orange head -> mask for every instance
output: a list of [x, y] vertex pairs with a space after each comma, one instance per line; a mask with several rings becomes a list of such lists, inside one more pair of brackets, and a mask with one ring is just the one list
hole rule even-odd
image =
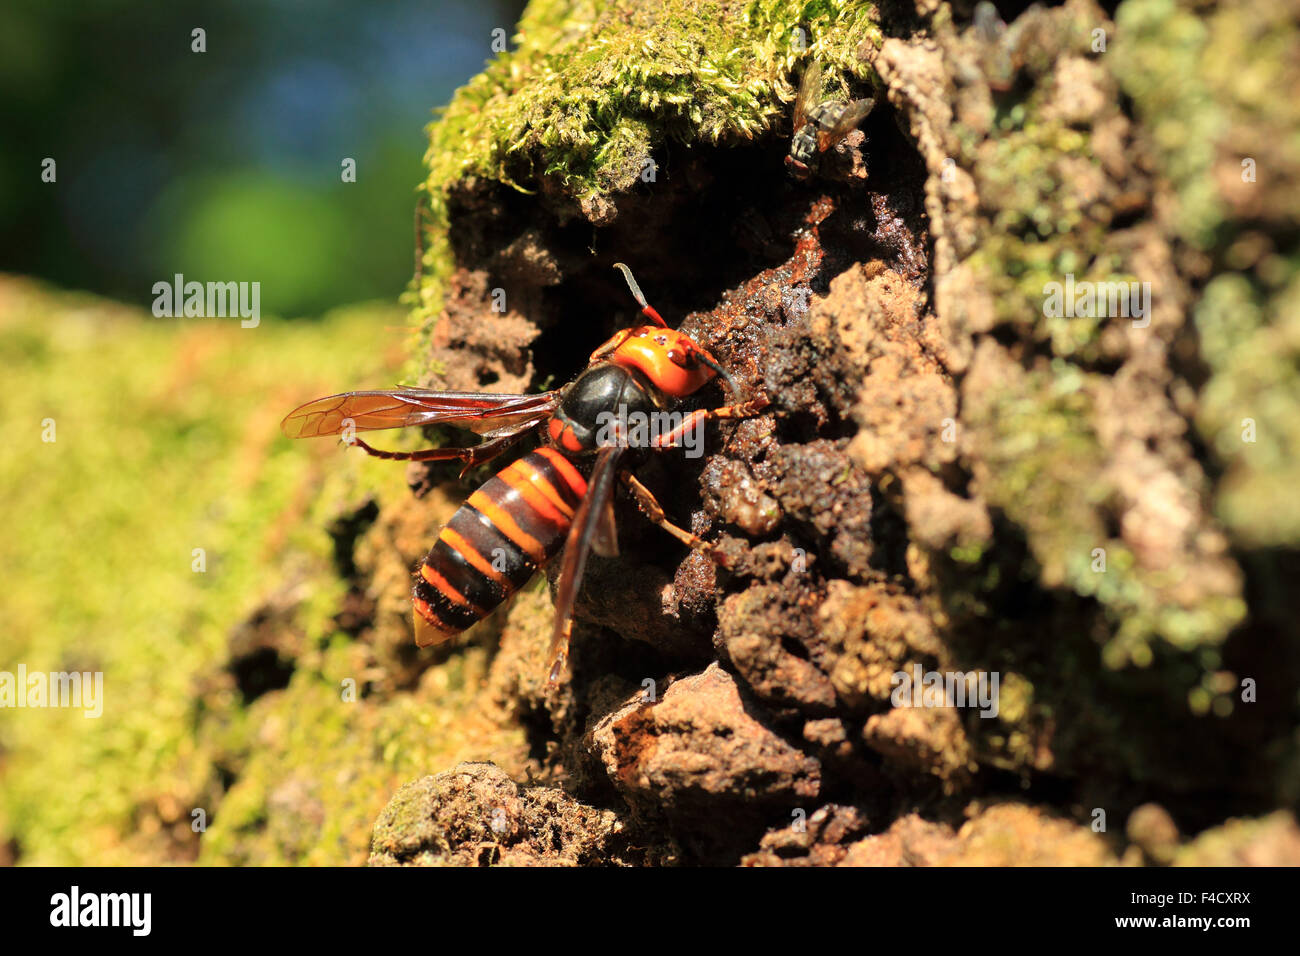
[[605, 360], [642, 373], [657, 387], [670, 397], [681, 398], [694, 393], [717, 375], [720, 367], [712, 355], [682, 332], [659, 326], [640, 326], [620, 331], [592, 354], [591, 361]]

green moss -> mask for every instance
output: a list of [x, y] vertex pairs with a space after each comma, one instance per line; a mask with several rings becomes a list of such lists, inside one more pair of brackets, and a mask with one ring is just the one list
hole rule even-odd
[[[957, 139], [963, 143], [964, 164], [972, 169], [987, 217], [986, 230], [969, 261], [990, 293], [999, 324], [1020, 328], [1028, 338], [1048, 344], [1055, 355], [1090, 362], [1099, 356], [1097, 337], [1107, 320], [1104, 316], [1051, 316], [1044, 314], [1045, 286], [1073, 274], [1077, 282], [1128, 282], [1134, 279], [1119, 241], [1110, 234], [1110, 210], [1098, 200], [1098, 185], [1107, 179], [1094, 150], [1090, 131], [1048, 116], [1047, 102], [1055, 88], [1043, 79], [1020, 101], [1003, 107], [987, 138], [960, 126]], [[1077, 40], [1061, 39], [1061, 51], [1083, 52], [1088, 48], [1076, 39], [1087, 31], [1074, 19], [1065, 19], [1062, 28]], [[1039, 73], [1046, 72], [1051, 64], [1042, 64]]]
[[1114, 69], [1150, 136], [1157, 163], [1177, 194], [1176, 225], [1183, 238], [1222, 260], [1226, 267], [1208, 283], [1194, 313], [1205, 361], [1213, 371], [1196, 424], [1227, 468], [1217, 502], [1218, 516], [1247, 547], [1295, 545], [1300, 539], [1300, 508], [1291, 492], [1300, 476], [1300, 283], [1300, 257], [1294, 239], [1294, 224], [1300, 217], [1300, 99], [1278, 93], [1300, 85], [1300, 62], [1294, 55], [1294, 5], [1281, 0], [1218, 3], [1211, 9], [1178, 0], [1131, 0], [1120, 6]]
[[[1124, 505], [1106, 446], [1096, 433], [1105, 413], [1096, 403], [1109, 381], [1090, 367], [1114, 359], [1119, 338], [1102, 338], [1113, 317], [1049, 315], [1045, 306], [1048, 283], [1128, 283], [1140, 280], [1141, 242], [1112, 224], [1116, 197], [1151, 188], [1138, 163], [1119, 181], [1103, 166], [1092, 140], [1103, 122], [1123, 121], [1116, 109], [1105, 108], [1087, 121], [1062, 117], [1062, 89], [1052, 72], [1067, 51], [1105, 65], [1133, 98], [1150, 131], [1157, 160], [1178, 196], [1178, 228], [1189, 241], [1206, 245], [1222, 239], [1226, 205], [1215, 190], [1214, 168], [1224, 132], [1242, 120], [1224, 105], [1255, 103], [1256, 80], [1242, 81], [1205, 67], [1250, 59], [1226, 56], [1247, 38], [1268, 32], [1235, 25], [1218, 33], [1177, 0], [1129, 0], [1120, 7], [1114, 46], [1105, 54], [1089, 49], [1096, 14], [1087, 4], [1048, 11], [1031, 31], [1022, 77], [1033, 81], [997, 99], [987, 129], [957, 127], [963, 165], [972, 171], [980, 198], [981, 228], [968, 261], [990, 295], [994, 321], [1051, 361], [971, 399], [968, 419], [979, 434], [976, 445], [987, 466], [987, 500], [1024, 531], [1040, 583], [1094, 599], [1105, 608], [1113, 629], [1102, 654], [1109, 667], [1150, 666], [1161, 643], [1183, 651], [1214, 646], [1245, 616], [1244, 603], [1225, 587], [1192, 596], [1179, 584], [1187, 569], [1146, 567], [1107, 523]], [[1248, 285], [1219, 278], [1212, 282], [1196, 315], [1215, 377], [1207, 387], [1201, 423], [1223, 456], [1255, 463], [1239, 469], [1240, 495], [1229, 476], [1219, 510], [1229, 524], [1263, 533], [1271, 512], [1285, 515], [1270, 527], [1275, 540], [1293, 540], [1300, 513], [1281, 498], [1296, 456], [1299, 391], [1285, 307]], [[1253, 415], [1268, 436], [1247, 447], [1240, 441], [1241, 419]], [[1226, 4], [1213, 20], [1241, 19], [1240, 5]], [[1105, 550], [1106, 571], [1094, 570], [1096, 548]], [[952, 594], [948, 605], [963, 608], [970, 599]], [[1286, 68], [1275, 64], [1271, 75], [1285, 75]], [[1099, 93], [1111, 81], [1099, 76]]]
[[969, 151], [980, 195], [988, 207], [988, 229], [969, 261], [991, 294], [998, 324], [1020, 328], [1028, 338], [1049, 345], [1053, 354], [1085, 362], [1099, 358], [1098, 336], [1110, 319], [1103, 315], [1056, 316], [1045, 314], [1046, 287], [1072, 274], [1077, 282], [1128, 283], [1136, 280], [1118, 239], [1108, 230], [1109, 211], [1088, 198], [1096, 188], [1081, 186], [1079, 179], [1086, 175], [1105, 180], [1087, 132], [1039, 116], [1040, 95], [1034, 95], [1003, 118], [987, 141]]
[[783, 115], [793, 94], [792, 73], [799, 61], [816, 59], [842, 74], [864, 75], [867, 69], [856, 54], [863, 44], [881, 42], [872, 4], [858, 0], [752, 0], [672, 0], [658, 7], [627, 0], [533, 0], [523, 14], [510, 51], [500, 54], [457, 94], [430, 131], [425, 190], [432, 215], [424, 260], [425, 274], [417, 290], [416, 325], [425, 326], [437, 315], [451, 263], [447, 238], [449, 189], [470, 177], [485, 177], [528, 192], [541, 190], [579, 203], [630, 186], [646, 168], [656, 147], [670, 140], [685, 144], [737, 142], [763, 134]]
[[1204, 70], [1204, 55], [1214, 27], [1188, 5], [1175, 0], [1132, 0], [1121, 5], [1116, 14], [1117, 36], [1112, 64], [1120, 81], [1147, 122], [1151, 140], [1180, 199], [1178, 218], [1184, 235], [1201, 245], [1209, 245], [1225, 213], [1210, 176], [1218, 140], [1225, 130], [1225, 121]]
[[[1240, 225], [1234, 222], [1234, 204], [1248, 202], [1251, 192], [1268, 197], [1258, 208], [1264, 219], [1294, 222], [1300, 215], [1300, 101], [1279, 91], [1293, 90], [1300, 81], [1300, 62], [1294, 55], [1294, 5], [1284, 0], [1227, 0], [1210, 8], [1185, 0], [1129, 0], [1118, 8], [1115, 53], [1110, 63], [1150, 137], [1160, 168], [1178, 195], [1177, 224], [1184, 237], [1205, 249], [1223, 244]], [[1256, 168], [1255, 182], [1242, 182], [1242, 159], [1252, 159]]]
[[[333, 572], [330, 540], [321, 530], [337, 512], [369, 496], [404, 494], [403, 470], [347, 453], [330, 441], [292, 442], [279, 435], [278, 420], [298, 402], [352, 385], [385, 385], [397, 378], [383, 345], [384, 329], [400, 325], [402, 310], [389, 304], [340, 311], [317, 323], [264, 320], [253, 330], [234, 322], [161, 320], [87, 296], [55, 293], [23, 280], [0, 279], [0, 351], [9, 384], [2, 420], [14, 448], [0, 459], [0, 496], [8, 503], [0, 564], [6, 584], [6, 622], [0, 637], [0, 670], [90, 670], [104, 673], [104, 712], [97, 720], [70, 709], [7, 709], [0, 713], [0, 844], [15, 841], [23, 864], [162, 864], [190, 859], [197, 849], [192, 812], [201, 808], [209, 826], [203, 860], [357, 861], [372, 817], [395, 782], [461, 736], [457, 729], [423, 715], [423, 698], [342, 704], [338, 692], [342, 676], [364, 674], [355, 642], [331, 636], [344, 585]], [[224, 676], [231, 630], [263, 602], [287, 598], [293, 614], [283, 633], [301, 632], [303, 646], [290, 687], [246, 704]], [[299, 790], [314, 795], [323, 842], [290, 833], [256, 840], [247, 835]], [[439, 672], [429, 678], [460, 700], [465, 684]], [[205, 549], [206, 571], [193, 571], [194, 548]], [[41, 441], [46, 418], [54, 419], [55, 442]], [[230, 794], [223, 793], [222, 774], [236, 778]]]
[[201, 863], [334, 865], [365, 862], [372, 823], [394, 790], [407, 780], [470, 759], [507, 759], [524, 747], [522, 732], [488, 729], [473, 713], [486, 665], [486, 653], [477, 647], [454, 657], [433, 674], [425, 693], [395, 695], [392, 699], [344, 700], [343, 680], [357, 674], [357, 657], [349, 641], [338, 639], [315, 665], [298, 672], [288, 689], [256, 703], [246, 731], [226, 743], [248, 755], [236, 782], [224, 799], [202, 844]]
[[[1205, 594], [1189, 605], [1179, 599], [1177, 570], [1158, 571], [1142, 568], [1122, 540], [1111, 538], [1103, 520], [1107, 504], [1118, 492], [1107, 476], [1105, 455], [1092, 426], [1094, 400], [1088, 385], [1096, 377], [1058, 360], [1050, 370], [1041, 369], [986, 391], [970, 404], [968, 420], [976, 431], [989, 475], [982, 491], [990, 503], [1023, 529], [1043, 585], [1093, 597], [1106, 608], [1115, 628], [1102, 654], [1110, 667], [1151, 663], [1150, 640], [1160, 639], [1183, 651], [1221, 641], [1246, 612], [1239, 598]], [[1104, 549], [1105, 569], [1100, 572], [1095, 550]]]
[[1251, 546], [1294, 546], [1300, 542], [1300, 503], [1294, 491], [1300, 484], [1300, 267], [1295, 268], [1290, 283], [1275, 296], [1263, 295], [1244, 275], [1229, 272], [1213, 279], [1194, 313], [1204, 358], [1214, 373], [1205, 387], [1197, 424], [1227, 468], [1218, 499], [1218, 515], [1240, 540]]

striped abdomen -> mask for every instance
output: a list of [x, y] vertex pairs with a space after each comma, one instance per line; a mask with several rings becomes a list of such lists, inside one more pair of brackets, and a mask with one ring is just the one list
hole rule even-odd
[[417, 628], [416, 641], [423, 647], [452, 637], [483, 618], [530, 580], [534, 573], [562, 548], [577, 508], [586, 490], [586, 481], [572, 462], [550, 447], [530, 452], [485, 482], [453, 516], [426, 557], [413, 586], [413, 602], [417, 614], [429, 627]]

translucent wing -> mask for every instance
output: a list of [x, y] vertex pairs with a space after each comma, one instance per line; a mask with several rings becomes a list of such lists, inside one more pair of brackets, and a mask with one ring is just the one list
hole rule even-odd
[[860, 123], [873, 109], [876, 103], [875, 97], [856, 100], [848, 105], [829, 131], [819, 133], [819, 150], [824, 151], [840, 141]]
[[613, 533], [607, 522], [613, 521], [610, 507], [616, 474], [616, 466], [623, 449], [615, 446], [602, 448], [597, 454], [596, 461], [588, 481], [587, 492], [577, 510], [566, 541], [564, 559], [560, 572], [551, 645], [552, 666], [550, 674], [551, 681], [557, 681], [565, 663], [572, 613], [588, 556], [596, 539]]
[[613, 495], [609, 495], [605, 500], [602, 511], [594, 531], [592, 550], [601, 557], [617, 557], [619, 553], [617, 539], [617, 527], [615, 517]]
[[440, 424], [467, 429], [482, 435], [545, 419], [558, 405], [558, 391], [527, 395], [449, 392], [408, 388], [392, 390], [355, 391], [321, 398], [305, 404], [291, 412], [282, 422], [282, 429], [289, 438], [300, 438], [339, 434], [350, 424], [355, 431], [375, 430], [432, 424]]
[[822, 79], [822, 68], [819, 62], [814, 61], [805, 70], [795, 102], [793, 116], [793, 127], [796, 132], [806, 124], [808, 112], [821, 89]]

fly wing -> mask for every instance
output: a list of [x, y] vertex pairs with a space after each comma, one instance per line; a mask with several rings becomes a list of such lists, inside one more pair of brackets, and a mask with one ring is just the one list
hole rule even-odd
[[597, 454], [596, 461], [588, 481], [586, 493], [576, 512], [566, 541], [564, 558], [560, 573], [555, 609], [555, 618], [550, 649], [552, 660], [550, 680], [557, 680], [567, 657], [567, 646], [573, 609], [589, 553], [608, 512], [608, 520], [612, 522], [612, 511], [608, 510], [616, 479], [616, 465], [624, 449], [612, 446], [602, 448]]
[[873, 110], [876, 103], [876, 97], [870, 97], [852, 102], [845, 109], [830, 130], [819, 133], [819, 150], [824, 151], [837, 143], [856, 127]]
[[808, 112], [815, 98], [820, 92], [822, 81], [822, 65], [815, 60], [805, 70], [795, 102], [793, 114], [793, 127], [796, 132], [806, 124]]
[[509, 430], [529, 422], [540, 422], [552, 413], [558, 404], [558, 391], [527, 395], [449, 392], [408, 388], [391, 390], [356, 391], [321, 398], [305, 404], [291, 412], [282, 422], [282, 429], [289, 438], [300, 438], [339, 434], [350, 424], [354, 431], [376, 430], [431, 424], [438, 424], [467, 429], [481, 435], [488, 435], [499, 430]]

